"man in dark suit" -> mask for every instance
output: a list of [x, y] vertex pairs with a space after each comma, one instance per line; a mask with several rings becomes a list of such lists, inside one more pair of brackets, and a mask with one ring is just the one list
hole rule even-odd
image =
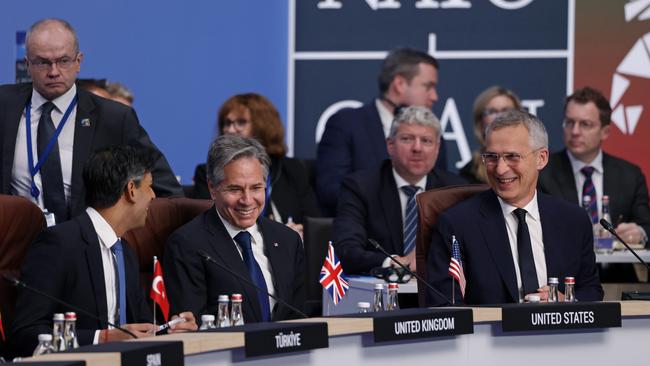
[[[548, 162], [548, 137], [542, 122], [532, 115], [518, 111], [511, 111], [499, 116], [486, 130], [486, 149], [482, 156], [487, 172], [490, 189], [458, 204], [441, 214], [434, 232], [428, 260], [428, 279], [441, 293], [452, 297], [452, 280], [455, 284], [455, 298], [467, 304], [492, 304], [522, 302], [531, 294], [538, 294], [543, 302], [548, 298], [547, 277], [575, 277], [576, 299], [583, 301], [602, 300], [603, 292], [598, 275], [593, 248], [593, 235], [589, 219], [583, 210], [560, 199], [538, 193], [536, 189], [539, 172]], [[458, 241], [467, 286], [462, 290], [449, 274], [453, 237]], [[447, 301], [429, 292], [430, 305], [445, 305]], [[561, 282], [559, 296], [562, 301], [564, 288]]]
[[650, 229], [650, 211], [647, 184], [641, 169], [632, 163], [605, 153], [602, 149], [602, 144], [608, 138], [612, 111], [608, 101], [599, 91], [586, 86], [567, 97], [565, 105], [565, 119], [563, 123], [563, 136], [566, 149], [552, 154], [548, 165], [540, 174], [539, 187], [542, 192], [563, 198], [575, 204], [581, 204], [584, 195], [593, 194], [591, 205], [596, 211], [594, 217], [596, 221], [602, 217], [602, 196], [609, 196], [610, 216], [620, 236], [630, 243], [647, 243], [647, 234]]
[[[76, 87], [75, 82], [84, 54], [80, 52], [76, 33], [66, 21], [55, 19], [46, 19], [33, 24], [28, 33], [26, 43], [26, 60], [29, 73], [33, 80], [33, 84], [25, 84], [0, 86], [0, 120], [2, 161], [0, 166], [1, 180], [0, 193], [20, 195], [31, 199], [41, 207], [55, 214], [58, 223], [80, 214], [85, 209], [82, 171], [84, 163], [92, 152], [103, 147], [122, 144], [156, 149], [148, 135], [140, 125], [133, 109], [99, 97]], [[154, 189], [159, 196], [182, 195], [182, 191], [164, 156], [156, 150], [156, 163], [152, 171], [155, 183]], [[31, 173], [35, 166], [40, 163], [40, 169]], [[26, 128], [29, 119], [31, 128]], [[27, 140], [28, 132], [32, 139]], [[29, 157], [28, 150], [34, 156]]]
[[[254, 139], [244, 138], [237, 135], [222, 135], [213, 142], [208, 154], [208, 185], [214, 206], [173, 233], [168, 239], [164, 258], [165, 278], [172, 309], [190, 309], [198, 318], [201, 314], [217, 312], [219, 295], [243, 294], [243, 313], [245, 323], [287, 319], [295, 316], [290, 309], [267, 295], [267, 291], [297, 308], [302, 308], [304, 301], [304, 277], [303, 246], [298, 234], [284, 225], [261, 216], [265, 203], [265, 191], [270, 161], [262, 145]], [[203, 253], [245, 279], [245, 281], [214, 263], [204, 260]], [[257, 290], [251, 283], [264, 290]]]
[[339, 198], [337, 214], [333, 226], [333, 242], [345, 272], [349, 274], [367, 273], [375, 267], [387, 267], [394, 264], [368, 242], [368, 238], [374, 239], [401, 262], [415, 270], [415, 232], [417, 220], [417, 211], [415, 207], [415, 196], [418, 192], [449, 185], [465, 183], [462, 179], [452, 174], [433, 168], [438, 154], [441, 131], [440, 123], [428, 107], [408, 107], [401, 110], [393, 122], [389, 136], [385, 143], [390, 158], [380, 166], [353, 173], [343, 180]]
[[[384, 60], [379, 78], [380, 97], [358, 109], [344, 109], [333, 115], [327, 122], [323, 136], [318, 145], [316, 171], [316, 187], [323, 215], [336, 216], [337, 201], [342, 180], [348, 174], [360, 170], [378, 166], [389, 157], [385, 144], [396, 108], [400, 106], [417, 106], [429, 108], [437, 101], [438, 63], [436, 59], [426, 53], [412, 49], [403, 48], [394, 50]], [[439, 169], [446, 170], [446, 155], [443, 142], [436, 165]]]
[[[139, 337], [150, 336], [155, 328], [151, 323], [152, 314], [144, 298], [139, 280], [138, 260], [135, 253], [121, 237], [125, 232], [134, 228], [144, 226], [149, 204], [155, 196], [152, 187], [151, 167], [154, 163], [154, 158], [150, 151], [137, 151], [134, 147], [123, 146], [100, 150], [90, 157], [83, 173], [87, 201], [90, 205], [84, 213], [73, 219], [45, 230], [39, 235], [29, 250], [22, 268], [21, 280], [33, 287], [94, 314], [102, 320], [98, 320], [81, 313], [77, 313], [77, 332], [80, 345], [93, 344], [128, 339], [129, 335], [109, 327], [107, 322], [117, 323]], [[13, 325], [13, 340], [16, 353], [23, 356], [30, 355], [38, 342], [37, 335], [52, 332], [52, 315], [58, 312], [75, 311], [21, 287], [18, 293], [15, 318]], [[180, 324], [174, 329], [197, 329], [192, 313], [181, 313], [189, 322]]]

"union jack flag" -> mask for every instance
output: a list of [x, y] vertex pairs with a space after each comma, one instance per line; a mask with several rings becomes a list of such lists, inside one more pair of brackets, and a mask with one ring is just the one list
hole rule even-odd
[[455, 236], [452, 236], [452, 255], [450, 261], [448, 273], [458, 282], [462, 296], [464, 299], [466, 283], [461, 257], [459, 241], [458, 243]]
[[343, 298], [349, 286], [340, 262], [336, 256], [331, 240], [328, 244], [328, 249], [326, 257], [320, 273], [320, 282], [324, 289], [326, 289], [332, 298], [335, 305], [337, 305]]

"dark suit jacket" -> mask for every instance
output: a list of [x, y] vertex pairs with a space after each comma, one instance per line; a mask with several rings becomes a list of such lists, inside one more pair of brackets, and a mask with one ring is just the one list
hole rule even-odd
[[[443, 294], [451, 298], [452, 281], [448, 271], [451, 254], [451, 236], [455, 235], [459, 243], [467, 283], [464, 304], [494, 304], [518, 302], [518, 294], [515, 269], [504, 218], [496, 195], [492, 190], [488, 190], [452, 207], [440, 215], [437, 227], [434, 231], [428, 261], [428, 278], [431, 284]], [[542, 227], [545, 257], [548, 276], [560, 278], [560, 290], [564, 292], [563, 278], [567, 276], [576, 277], [576, 297], [582, 301], [600, 301], [603, 297], [603, 292], [598, 275], [593, 248], [593, 236], [592, 227], [589, 219], [582, 209], [565, 201], [539, 192], [537, 198]], [[446, 302], [430, 292], [428, 301], [430, 305], [442, 305]], [[462, 299], [458, 286], [456, 286], [456, 299]]]
[[[639, 225], [650, 235], [650, 210], [647, 185], [644, 175], [639, 167], [624, 160], [610, 155], [603, 152], [603, 188], [604, 194], [610, 197], [610, 214], [613, 226], [620, 222], [633, 222]], [[538, 188], [543, 192], [563, 198], [579, 206], [574, 173], [566, 150], [562, 150], [551, 155], [548, 164], [541, 173], [538, 183]]]
[[[116, 102], [99, 97], [80, 88], [77, 88], [78, 98], [75, 126], [70, 199], [71, 218], [83, 212], [85, 208], [85, 190], [83, 186], [82, 173], [84, 164], [93, 151], [109, 146], [122, 144], [153, 149], [158, 156], [153, 171], [153, 187], [157, 196], [162, 197], [173, 195], [182, 195], [182, 190], [163, 154], [159, 152], [145, 131], [141, 126], [133, 109]], [[0, 121], [2, 161], [0, 167], [2, 179], [0, 190], [4, 194], [11, 194], [10, 187], [16, 140], [20, 118], [24, 109], [32, 94], [32, 84], [0, 85]], [[90, 119], [90, 126], [80, 126], [81, 119]]]
[[[320, 217], [320, 211], [317, 200], [312, 188], [309, 183], [307, 171], [300, 161], [292, 158], [271, 156], [271, 200], [279, 212], [283, 221], [286, 222], [288, 217], [291, 216], [294, 222], [303, 224], [305, 216], [314, 217]], [[195, 169], [193, 198], [204, 199], [210, 199], [210, 195], [207, 184], [207, 179], [206, 164], [200, 164]], [[267, 216], [273, 211], [267, 208]]]
[[[23, 264], [21, 278], [27, 284], [96, 315], [104, 320], [98, 321], [76, 311], [78, 338], [81, 345], [92, 344], [95, 330], [107, 328], [107, 306], [105, 282], [99, 241], [89, 216], [85, 213], [71, 220], [42, 231], [30, 248]], [[13, 326], [14, 351], [23, 356], [30, 355], [38, 343], [37, 338], [38, 334], [52, 332], [52, 315], [57, 312], [75, 311], [25, 289], [19, 289]], [[131, 323], [152, 321], [152, 314], [144, 298], [142, 288], [139, 282], [139, 270], [137, 256], [127, 243], [123, 240], [127, 291], [127, 321]]]
[[[381, 266], [386, 256], [369, 245], [367, 238], [375, 239], [391, 254], [402, 255], [404, 242], [403, 233], [402, 211], [398, 191], [392, 170], [391, 160], [386, 160], [380, 167], [372, 168], [354, 173], [345, 178], [341, 187], [338, 210], [333, 225], [333, 241], [336, 252], [341, 261], [345, 273], [350, 274], [368, 273], [372, 268]], [[428, 174], [426, 188], [430, 189], [465, 183], [459, 176], [436, 169]]]
[[[316, 180], [316, 189], [321, 206], [322, 213], [327, 216], [335, 216], [339, 192], [343, 178], [350, 173], [369, 168], [379, 166], [385, 159], [389, 158], [386, 146], [386, 139], [378, 110], [374, 100], [357, 109], [344, 109], [334, 114], [327, 122], [325, 130], [317, 149]], [[435, 165], [438, 170], [447, 170], [447, 159], [444, 139], [442, 139], [438, 158]]]
[[[214, 264], [205, 261], [198, 253], [202, 251], [240, 275], [250, 279], [248, 271], [234, 243], [213, 207], [174, 232], [167, 241], [164, 259], [164, 277], [170, 300], [172, 312], [181, 309], [192, 311], [198, 320], [202, 314], [217, 313], [219, 295], [242, 294], [244, 319], [246, 323], [261, 321], [260, 309], [255, 288]], [[265, 252], [270, 262], [273, 279], [277, 296], [297, 308], [302, 310], [305, 296], [304, 289], [305, 272], [303, 258], [303, 246], [298, 234], [282, 224], [260, 217], [257, 222], [264, 241]], [[271, 314], [274, 321], [296, 317], [292, 311], [277, 303]]]

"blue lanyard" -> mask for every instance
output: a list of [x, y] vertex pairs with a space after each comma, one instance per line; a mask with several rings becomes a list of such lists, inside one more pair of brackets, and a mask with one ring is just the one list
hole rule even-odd
[[31, 99], [27, 104], [25, 108], [26, 124], [26, 131], [27, 147], [28, 161], [31, 177], [31, 195], [34, 199], [38, 200], [40, 192], [36, 186], [34, 179], [34, 177], [41, 167], [49, 155], [72, 111], [77, 103], [77, 94], [75, 96], [66, 110], [54, 134], [48, 143], [45, 149], [42, 153], [36, 165], [34, 163], [32, 150], [31, 127]]

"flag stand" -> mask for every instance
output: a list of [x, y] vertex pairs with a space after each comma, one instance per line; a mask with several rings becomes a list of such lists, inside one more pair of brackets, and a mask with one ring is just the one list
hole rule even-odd
[[[154, 328], [156, 325], [156, 304], [155, 299], [152, 298], [153, 314], [153, 322]], [[157, 259], [157, 256], [153, 256], [153, 268], [152, 272], [155, 277], [155, 271]], [[153, 336], [157, 335], [156, 334], [155, 330], [153, 333]]]
[[451, 293], [452, 301], [452, 305], [455, 305], [455, 282], [456, 282], [454, 278], [453, 277], [451, 278], [452, 284], [452, 295]]

